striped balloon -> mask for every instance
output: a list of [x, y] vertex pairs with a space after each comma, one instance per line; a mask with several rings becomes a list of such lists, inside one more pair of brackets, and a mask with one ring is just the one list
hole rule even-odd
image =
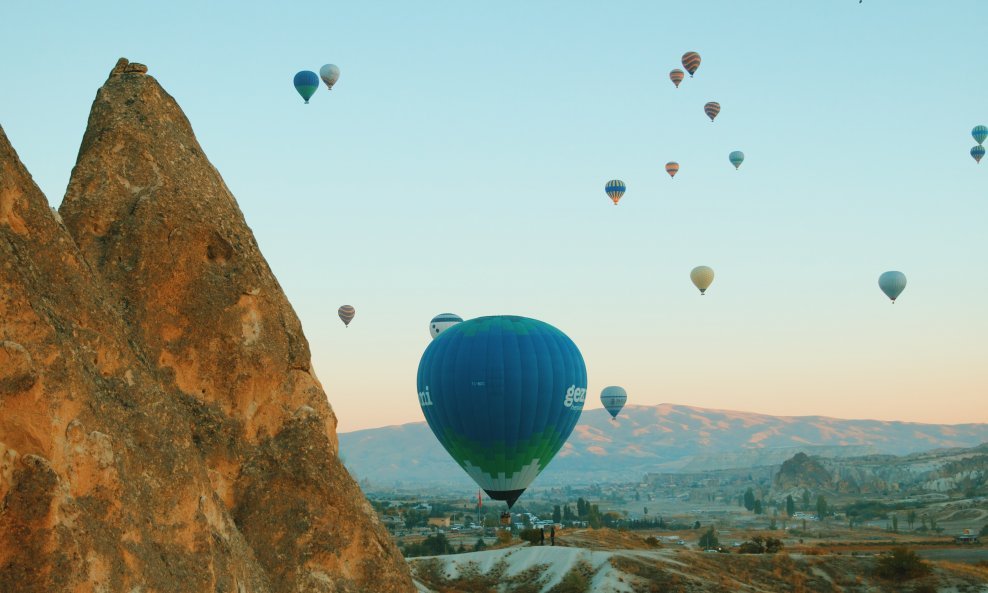
[[719, 113], [721, 109], [720, 103], [714, 102], [707, 102], [704, 107], [704, 111], [709, 118], [713, 122], [716, 117]]
[[468, 320], [448, 328], [425, 349], [418, 366], [417, 391], [423, 415], [439, 442], [468, 475], [495, 500], [505, 501], [510, 507], [563, 446], [579, 420], [586, 399], [587, 375], [584, 359], [574, 342], [557, 328], [538, 320], [515, 316], [492, 316]]
[[682, 65], [689, 72], [691, 79], [700, 65], [701, 61], [700, 55], [697, 52], [691, 51], [682, 55]]
[[353, 306], [347, 305], [342, 305], [338, 310], [338, 314], [340, 318], [347, 327], [354, 317], [355, 315], [355, 310]]
[[736, 170], [738, 169], [744, 160], [744, 153], [741, 151], [734, 151], [730, 153], [729, 158], [730, 162], [735, 166]]
[[623, 181], [615, 179], [607, 182], [605, 186], [605, 192], [612, 200], [615, 206], [624, 194], [626, 190], [626, 186]]
[[677, 162], [668, 162], [665, 167], [666, 172], [673, 178], [679, 170], [680, 166]]
[[705, 290], [712, 284], [714, 277], [714, 271], [709, 266], [697, 266], [691, 271], [690, 276], [692, 282], [700, 291], [702, 296], [705, 294]]
[[889, 271], [880, 275], [878, 283], [880, 288], [894, 304], [896, 300], [903, 291], [907, 283], [905, 275], [901, 272], [897, 271]]
[[982, 145], [987, 138], [988, 140], [988, 127], [983, 125], [979, 125], [974, 127], [971, 133], [973, 137], [979, 145]]
[[972, 157], [976, 160], [977, 163], [980, 163], [981, 158], [985, 155], [986, 151], [984, 147], [980, 145], [977, 145], [972, 148], [970, 152]]
[[624, 406], [627, 400], [627, 393], [621, 386], [608, 386], [602, 390], [600, 398], [604, 407], [614, 419]]
[[680, 84], [683, 80], [685, 76], [683, 70], [675, 69], [670, 72], [669, 76], [674, 85], [678, 88]]

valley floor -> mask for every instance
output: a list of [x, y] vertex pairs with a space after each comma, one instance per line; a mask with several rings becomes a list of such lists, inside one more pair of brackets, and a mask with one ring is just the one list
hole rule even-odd
[[[457, 555], [416, 558], [408, 560], [421, 593], [660, 593], [780, 593], [866, 593], [889, 592], [988, 593], [988, 565], [931, 560], [933, 571], [930, 576], [901, 583], [888, 582], [873, 575], [878, 556], [836, 551], [823, 553], [820, 549], [794, 550], [772, 555], [748, 555], [690, 550], [677, 546], [650, 547], [639, 537], [607, 530], [579, 530], [567, 534], [556, 547], [523, 545]], [[980, 550], [971, 549], [965, 553], [977, 555]]]

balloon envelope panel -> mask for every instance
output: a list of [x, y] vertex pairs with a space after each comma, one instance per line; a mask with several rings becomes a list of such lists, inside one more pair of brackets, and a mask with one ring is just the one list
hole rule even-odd
[[558, 329], [541, 321], [517, 316], [492, 316], [468, 320], [450, 327], [426, 348], [419, 365], [417, 383], [420, 403], [426, 420], [440, 442], [458, 464], [494, 499], [507, 501], [510, 506], [544, 468], [563, 445], [579, 419], [584, 405], [587, 382], [585, 363], [576, 345]]

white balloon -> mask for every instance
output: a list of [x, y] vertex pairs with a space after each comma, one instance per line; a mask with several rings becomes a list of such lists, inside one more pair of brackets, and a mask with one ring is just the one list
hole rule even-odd
[[334, 85], [338, 80], [340, 76], [340, 71], [339, 67], [333, 64], [324, 64], [319, 71], [319, 76], [330, 91]]
[[705, 266], [697, 266], [691, 271], [690, 276], [691, 280], [696, 287], [700, 290], [701, 294], [705, 294], [705, 290], [712, 284], [714, 277], [714, 272], [712, 268]]

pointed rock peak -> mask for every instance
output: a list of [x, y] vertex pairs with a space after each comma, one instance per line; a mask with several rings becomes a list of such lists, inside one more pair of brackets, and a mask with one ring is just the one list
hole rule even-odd
[[22, 236], [28, 234], [30, 228], [36, 226], [32, 221], [35, 217], [52, 218], [50, 209], [46, 200], [10, 143], [1, 125], [0, 127], [0, 230], [5, 229]]

